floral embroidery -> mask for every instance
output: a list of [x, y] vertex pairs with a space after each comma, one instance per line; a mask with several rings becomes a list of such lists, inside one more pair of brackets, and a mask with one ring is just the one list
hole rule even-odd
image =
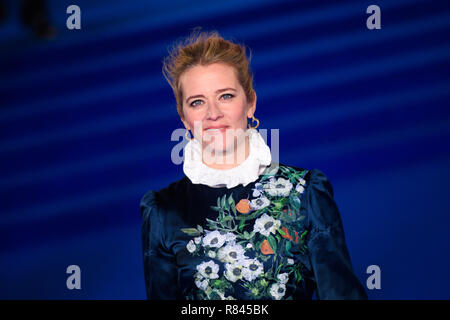
[[256, 199], [251, 201], [251, 207], [257, 210], [263, 209], [269, 205], [270, 205], [270, 200], [263, 196], [260, 197]]
[[267, 239], [264, 239], [262, 243], [260, 249], [262, 253], [263, 254], [265, 255], [274, 254], [274, 252], [270, 246], [270, 245]]
[[246, 214], [251, 210], [250, 201], [247, 199], [241, 199], [237, 205], [235, 207], [237, 211], [241, 213]]
[[201, 263], [201, 264], [197, 266], [197, 270], [202, 277], [209, 279], [214, 279], [218, 278], [218, 276], [219, 266], [211, 260], [210, 261]]
[[305, 254], [307, 250], [305, 239], [307, 232], [303, 223], [304, 216], [300, 215], [301, 197], [306, 185], [305, 177], [307, 170], [298, 171], [290, 167], [280, 165], [277, 169], [264, 174], [252, 190], [252, 194], [236, 203], [233, 195], [218, 197], [216, 206], [210, 208], [218, 213], [216, 220], [206, 219], [207, 230], [199, 225], [195, 228], [184, 228], [180, 230], [195, 238], [187, 242], [186, 249], [190, 254], [206, 258], [196, 268], [197, 272], [194, 276], [195, 289], [185, 297], [188, 299], [233, 299], [237, 289], [244, 290], [249, 299], [293, 299], [287, 296], [287, 283], [299, 284], [303, 278], [302, 274], [304, 266], [298, 261], [293, 253]]
[[281, 283], [275, 283], [271, 286], [270, 291], [271, 296], [277, 300], [279, 300], [284, 296], [286, 289], [286, 288], [285, 284]]
[[282, 237], [288, 239], [292, 241], [293, 240], [291, 236], [290, 237], [289, 232], [287, 228], [285, 227], [283, 227], [281, 228], [284, 234], [282, 234]]
[[284, 179], [280, 177], [276, 180], [272, 179], [269, 182], [269, 183], [264, 186], [264, 191], [268, 193], [269, 195], [274, 196], [284, 196], [284, 197], [288, 196], [292, 188], [292, 183], [288, 180]]
[[216, 248], [220, 248], [225, 242], [226, 238], [225, 235], [221, 234], [219, 231], [215, 230], [207, 234], [203, 239], [203, 246], [208, 247]]
[[239, 244], [237, 244], [231, 243], [220, 249], [219, 248], [218, 255], [218, 259], [221, 261], [229, 263], [234, 263], [245, 259], [244, 254], [245, 252], [243, 247]]

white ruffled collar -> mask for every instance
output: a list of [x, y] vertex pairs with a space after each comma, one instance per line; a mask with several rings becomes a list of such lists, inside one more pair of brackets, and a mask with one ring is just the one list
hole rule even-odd
[[193, 184], [204, 184], [213, 187], [226, 187], [229, 189], [241, 184], [244, 186], [256, 180], [271, 163], [272, 159], [270, 149], [259, 132], [255, 129], [247, 129], [249, 140], [250, 149], [248, 158], [238, 166], [230, 169], [222, 170], [212, 168], [204, 164], [202, 160], [202, 152], [201, 143], [195, 139], [191, 139], [186, 145], [184, 149], [184, 158], [183, 171]]

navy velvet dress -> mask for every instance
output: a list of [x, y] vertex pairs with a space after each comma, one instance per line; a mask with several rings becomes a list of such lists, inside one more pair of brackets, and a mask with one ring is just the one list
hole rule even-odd
[[343, 227], [338, 209], [333, 197], [333, 189], [327, 177], [318, 169], [308, 170], [281, 164], [275, 170], [270, 167], [255, 181], [245, 186], [241, 184], [233, 188], [216, 188], [201, 184], [192, 184], [187, 176], [156, 192], [150, 189], [141, 200], [143, 258], [147, 299], [194, 300], [210, 299], [249, 300], [311, 299], [315, 290], [317, 299], [367, 299], [366, 292], [354, 273], [345, 240]]

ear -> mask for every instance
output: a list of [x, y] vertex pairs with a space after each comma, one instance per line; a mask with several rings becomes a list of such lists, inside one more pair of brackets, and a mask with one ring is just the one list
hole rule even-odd
[[253, 91], [254, 95], [254, 97], [253, 102], [248, 104], [249, 108], [248, 106], [247, 116], [248, 118], [252, 118], [255, 112], [256, 108], [256, 106], [257, 96], [255, 91]]
[[186, 121], [183, 119], [181, 119], [181, 120], [183, 124], [187, 130], [191, 130], [190, 129], [188, 125], [187, 121]]

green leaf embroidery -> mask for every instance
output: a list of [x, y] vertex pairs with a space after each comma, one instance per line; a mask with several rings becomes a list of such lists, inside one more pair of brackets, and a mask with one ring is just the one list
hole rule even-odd
[[278, 275], [283, 265], [283, 263], [281, 263], [278, 267], [276, 271], [277, 276]]
[[292, 196], [292, 194], [289, 198], [289, 205], [292, 207], [293, 211], [298, 212], [300, 210], [301, 204], [300, 200], [299, 199], [297, 196]]
[[234, 207], [235, 206], [235, 202], [232, 196], [232, 194], [231, 194], [228, 199], [228, 203], [230, 207]]
[[267, 170], [260, 180], [261, 182], [265, 180], [270, 178], [271, 177], [276, 176], [274, 175], [278, 172], [278, 168], [274, 168], [270, 170]]
[[[245, 220], [241, 220], [239, 224], [239, 230], [241, 233], [245, 225]], [[247, 237], [246, 239], [248, 239]]]
[[287, 241], [285, 246], [286, 254], [291, 257], [294, 255], [290, 252], [290, 250], [292, 245], [290, 241]]
[[237, 220], [250, 220], [254, 218], [260, 214], [262, 212], [260, 211], [256, 211], [249, 215], [247, 214], [241, 214], [234, 218]]
[[284, 198], [280, 198], [282, 199], [273, 200], [272, 203], [274, 207], [274, 210], [279, 211], [285, 206], [285, 204], [288, 200]]
[[224, 194], [221, 201], [222, 208], [226, 209], [226, 194]]
[[195, 236], [200, 234], [200, 232], [195, 228], [181, 228], [181, 231], [188, 234], [188, 235]]
[[283, 211], [279, 217], [279, 219], [280, 219], [288, 223], [292, 223], [294, 220], [291, 215], [290, 217], [287, 213], [284, 212]]
[[300, 239], [301, 240], [303, 240], [308, 231], [309, 230], [306, 230], [301, 234]]
[[229, 215], [225, 216], [221, 221], [223, 223], [233, 220], [233, 216]]
[[275, 253], [276, 251], [277, 246], [275, 238], [272, 236], [270, 234], [267, 238], [268, 241], [270, 246]]

